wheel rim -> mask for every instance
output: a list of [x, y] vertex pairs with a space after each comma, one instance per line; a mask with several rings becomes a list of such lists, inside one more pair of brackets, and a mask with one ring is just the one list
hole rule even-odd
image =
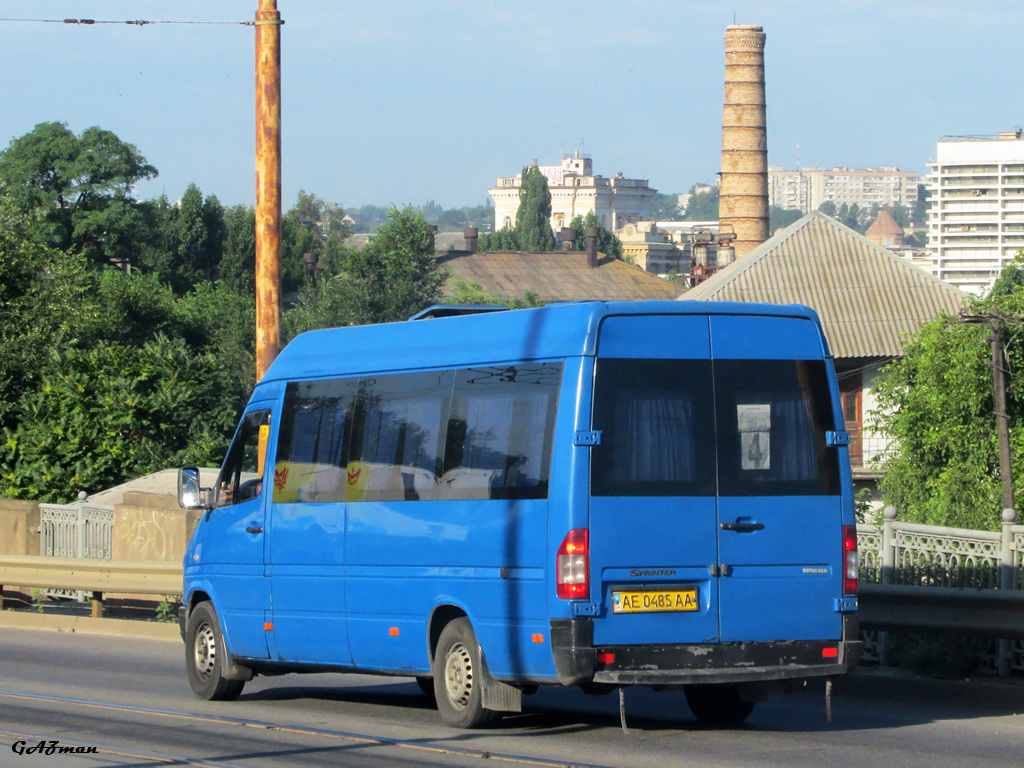
[[467, 647], [462, 643], [456, 643], [450, 648], [446, 657], [444, 675], [447, 695], [450, 702], [455, 709], [464, 710], [468, 704], [473, 688], [474, 671], [472, 658]]
[[217, 657], [216, 639], [211, 625], [203, 624], [197, 630], [194, 640], [194, 669], [201, 680], [208, 680], [213, 673]]

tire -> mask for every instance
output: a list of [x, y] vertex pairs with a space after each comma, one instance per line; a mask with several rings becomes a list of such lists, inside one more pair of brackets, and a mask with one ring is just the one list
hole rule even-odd
[[686, 700], [692, 712], [699, 721], [710, 724], [721, 725], [737, 725], [745, 721], [752, 714], [755, 704], [741, 700], [736, 685], [717, 684], [715, 685], [697, 685], [685, 687]]
[[189, 683], [196, 696], [202, 699], [224, 701], [237, 699], [244, 686], [244, 681], [226, 679], [223, 673], [228, 660], [228, 652], [215, 610], [210, 602], [200, 602], [190, 613], [187, 624], [185, 642], [186, 671]]
[[452, 727], [467, 729], [480, 727], [500, 718], [500, 713], [485, 709], [482, 704], [482, 688], [487, 672], [482, 662], [479, 647], [469, 619], [462, 617], [448, 623], [441, 633], [433, 660], [433, 681], [437, 707], [443, 722]]

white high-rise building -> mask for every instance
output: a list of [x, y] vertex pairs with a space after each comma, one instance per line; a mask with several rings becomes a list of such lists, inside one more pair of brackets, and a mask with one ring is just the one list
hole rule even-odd
[[935, 161], [930, 164], [932, 172], [928, 178], [930, 194], [928, 221], [928, 243], [934, 274], [965, 291], [979, 295], [988, 291], [1001, 270], [1024, 245], [1024, 139], [1021, 128], [994, 136], [947, 136], [938, 141]]

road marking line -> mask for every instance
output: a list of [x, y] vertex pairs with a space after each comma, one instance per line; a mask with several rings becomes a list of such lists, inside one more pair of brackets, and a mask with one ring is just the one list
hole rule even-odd
[[[539, 766], [543, 768], [602, 768], [598, 766], [576, 762], [566, 763], [522, 756], [448, 747], [430, 746], [402, 740], [362, 735], [344, 732], [283, 726], [258, 721], [200, 716], [186, 713], [60, 697], [0, 691], [0, 697], [65, 704], [90, 708], [146, 714], [220, 725], [230, 725], [274, 730], [292, 734], [342, 740], [360, 743], [396, 747], [433, 753], [475, 758], [486, 758], [492, 760], [517, 764]], [[194, 763], [205, 768], [215, 768], [204, 764]], [[144, 758], [156, 760], [160, 758]]]
[[[106, 748], [97, 743], [68, 742], [59, 739], [61, 746], [78, 747], [94, 747], [97, 753], [170, 764], [179, 764], [183, 763], [198, 768], [223, 768], [223, 764], [214, 765], [195, 761], [187, 757], [167, 758], [132, 753]], [[50, 739], [42, 739], [36, 735], [6, 731], [0, 731], [0, 737], [15, 739], [20, 739], [33, 742], [32, 746], [41, 741], [46, 741]]]

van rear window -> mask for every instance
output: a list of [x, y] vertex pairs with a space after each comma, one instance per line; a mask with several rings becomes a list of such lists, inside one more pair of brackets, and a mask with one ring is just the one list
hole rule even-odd
[[656, 360], [599, 358], [597, 362], [593, 426], [602, 432], [602, 441], [592, 452], [592, 494], [599, 496], [678, 496], [835, 495], [839, 493], [838, 457], [836, 449], [825, 446], [825, 431], [835, 428], [824, 361], [762, 360]]

